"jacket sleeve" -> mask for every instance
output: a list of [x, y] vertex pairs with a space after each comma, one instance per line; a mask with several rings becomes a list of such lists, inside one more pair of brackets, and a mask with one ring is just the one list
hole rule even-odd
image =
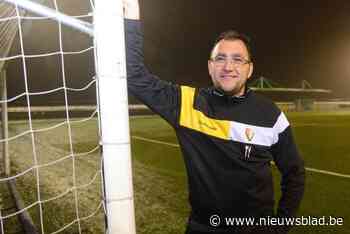
[[161, 80], [149, 72], [144, 63], [143, 48], [143, 35], [141, 29], [141, 22], [138, 20], [131, 20], [125, 19], [126, 54], [127, 66], [127, 80], [129, 92], [135, 96], [140, 101], [150, 108], [153, 111], [169, 122], [173, 127], [177, 123], [179, 108], [179, 86], [166, 81]]
[[[279, 201], [277, 212], [277, 217], [293, 217], [295, 216], [302, 199], [304, 192], [305, 178], [305, 174], [304, 163], [297, 149], [293, 136], [291, 128], [288, 121], [282, 112], [276, 124], [277, 134], [277, 141], [272, 147], [272, 152], [274, 159], [275, 163], [277, 167], [281, 173], [282, 177], [281, 184], [282, 195]], [[281, 227], [281, 231], [278, 233], [286, 233], [290, 227]]]

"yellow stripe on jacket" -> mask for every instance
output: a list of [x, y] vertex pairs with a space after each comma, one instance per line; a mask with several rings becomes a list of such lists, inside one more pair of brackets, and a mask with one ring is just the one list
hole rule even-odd
[[230, 121], [213, 119], [206, 116], [201, 112], [193, 108], [194, 102], [195, 89], [190, 87], [185, 86], [181, 86], [181, 103], [180, 122], [180, 126], [186, 127], [200, 132], [208, 135], [227, 140], [231, 139], [230, 138]]

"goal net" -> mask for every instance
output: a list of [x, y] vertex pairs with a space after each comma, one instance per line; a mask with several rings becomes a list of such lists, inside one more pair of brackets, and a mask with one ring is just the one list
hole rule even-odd
[[[135, 233], [128, 125], [128, 107], [127, 102], [122, 8], [121, 0], [94, 1], [90, 0], [7, 0], [0, 2], [0, 62], [1, 122], [2, 136], [0, 140], [1, 157], [0, 198], [0, 233]], [[111, 21], [115, 22], [116, 30], [106, 27]]]

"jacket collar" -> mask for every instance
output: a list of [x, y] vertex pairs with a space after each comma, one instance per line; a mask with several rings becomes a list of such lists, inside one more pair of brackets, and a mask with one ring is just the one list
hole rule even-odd
[[219, 97], [223, 97], [228, 99], [237, 100], [243, 100], [245, 99], [251, 94], [252, 90], [246, 86], [245, 89], [245, 91], [243, 95], [239, 96], [234, 96], [225, 94], [223, 91], [217, 88], [213, 87], [210, 89], [212, 90], [212, 94]]

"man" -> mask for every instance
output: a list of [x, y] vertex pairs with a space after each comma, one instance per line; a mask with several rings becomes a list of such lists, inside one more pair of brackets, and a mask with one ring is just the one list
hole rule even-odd
[[[213, 48], [208, 63], [209, 73], [212, 79], [213, 87], [196, 89], [191, 87], [177, 85], [159, 79], [148, 71], [143, 62], [143, 38], [139, 18], [138, 0], [124, 0], [127, 56], [128, 88], [131, 93], [172, 125], [176, 132], [183, 155], [188, 175], [189, 193], [189, 201], [192, 208], [187, 228], [186, 234], [215, 233], [286, 233], [289, 227], [275, 226], [237, 225], [230, 226], [224, 222], [225, 218], [236, 217], [256, 218], [265, 217], [291, 217], [295, 215], [303, 195], [304, 187], [304, 173], [303, 161], [299, 155], [293, 139], [290, 126], [284, 114], [271, 102], [246, 87], [246, 83], [253, 73], [253, 63], [248, 40], [245, 36], [234, 31], [229, 31], [220, 35]], [[274, 210], [274, 201], [273, 184], [270, 163], [273, 159], [282, 176], [281, 188], [282, 196], [278, 204], [277, 214]]]

